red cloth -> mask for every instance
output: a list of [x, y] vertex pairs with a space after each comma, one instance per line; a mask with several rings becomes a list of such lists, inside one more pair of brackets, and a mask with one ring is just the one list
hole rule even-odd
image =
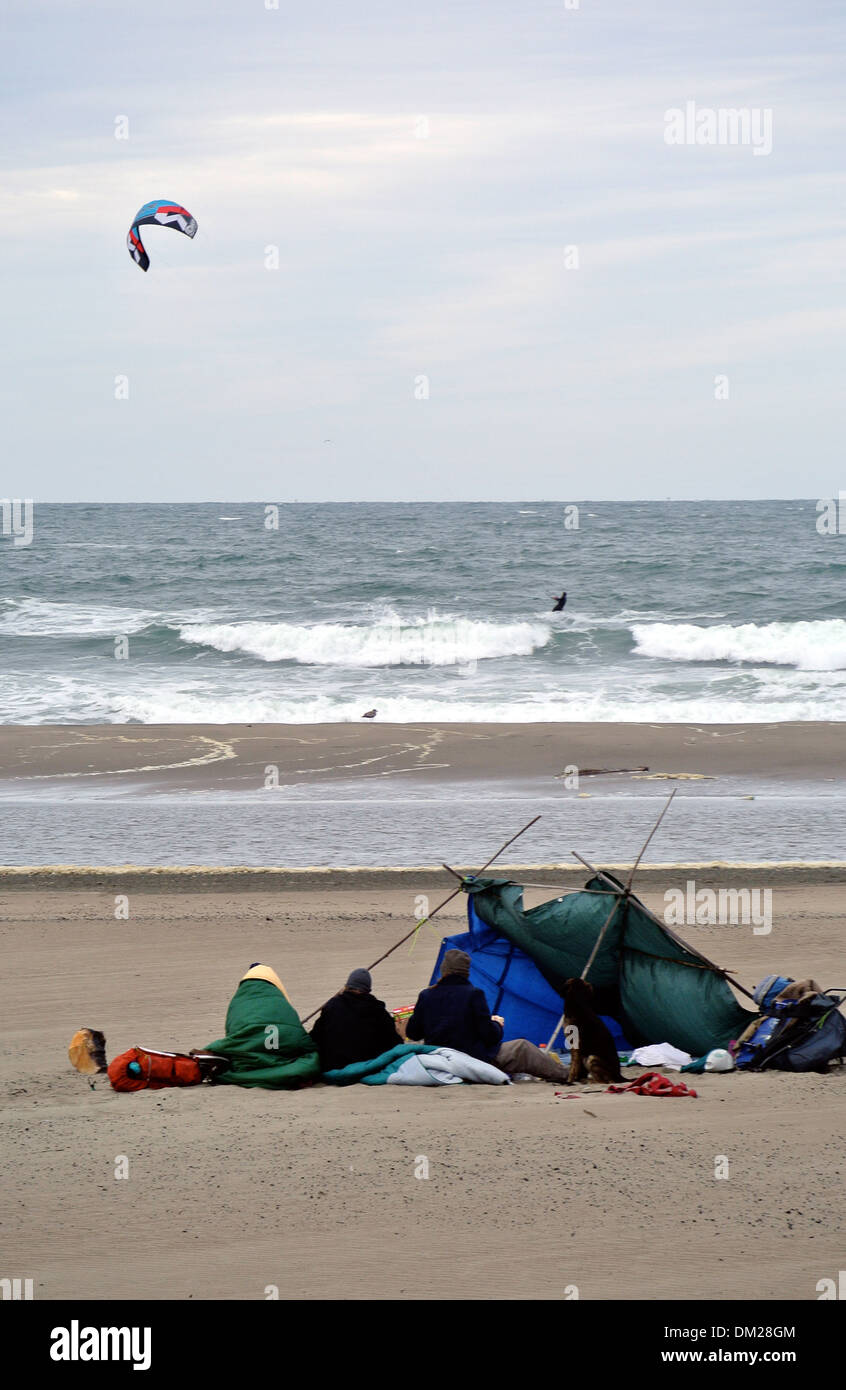
[[652, 1071], [643, 1073], [638, 1079], [623, 1085], [612, 1085], [607, 1088], [607, 1093], [619, 1093], [630, 1092], [635, 1094], [648, 1096], [697, 1097], [697, 1092], [682, 1082], [674, 1082], [662, 1074]]

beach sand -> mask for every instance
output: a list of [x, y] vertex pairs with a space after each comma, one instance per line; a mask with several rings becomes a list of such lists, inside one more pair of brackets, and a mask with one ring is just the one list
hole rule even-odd
[[[34, 1279], [36, 1298], [263, 1299], [277, 1289], [280, 1298], [562, 1299], [576, 1286], [582, 1299], [815, 1299], [817, 1282], [842, 1268], [846, 1070], [811, 1076], [730, 1074], [693, 1077], [698, 1099], [649, 1099], [579, 1090], [573, 1099], [556, 1099], [554, 1086], [312, 1089], [285, 1094], [210, 1087], [122, 1095], [71, 1070], [67, 1042], [80, 1025], [104, 1030], [110, 1057], [134, 1044], [188, 1049], [221, 1036], [228, 1001], [246, 967], [257, 958], [275, 965], [302, 1015], [322, 1003], [354, 967], [374, 960], [414, 924], [415, 874], [280, 880], [276, 891], [208, 871], [198, 879], [133, 876], [129, 922], [113, 918], [121, 873], [77, 875], [73, 886], [0, 878], [0, 938], [6, 968], [0, 986], [3, 1275]], [[697, 928], [694, 944], [750, 987], [767, 973], [812, 974], [824, 985], [846, 984], [842, 947], [843, 889], [821, 868], [811, 880], [774, 872], [774, 927], [769, 937], [742, 927]], [[464, 902], [459, 898], [410, 946], [403, 946], [375, 972], [375, 992], [392, 1007], [412, 1001], [429, 977], [440, 936], [461, 929]], [[685, 872], [651, 871], [643, 897], [660, 911], [663, 887], [684, 884]], [[432, 907], [450, 888], [444, 873], [441, 889], [426, 885]], [[128, 1180], [114, 1178], [118, 1157], [128, 1158]], [[714, 1178], [721, 1156], [728, 1160], [728, 1179]], [[425, 1157], [430, 1177], [417, 1178]]]
[[[846, 775], [846, 741], [841, 723], [783, 723], [740, 725], [607, 724], [600, 723], [396, 725], [373, 723], [318, 725], [155, 725], [0, 726], [0, 781], [19, 788], [55, 781], [113, 788], [123, 783], [148, 790], [247, 791], [264, 788], [269, 765], [278, 769], [280, 785], [300, 786], [386, 778], [407, 778], [434, 783], [480, 780], [548, 780], [574, 765], [581, 770], [649, 767], [651, 774], [688, 774], [834, 781]], [[590, 777], [592, 786], [601, 787], [607, 779]]]

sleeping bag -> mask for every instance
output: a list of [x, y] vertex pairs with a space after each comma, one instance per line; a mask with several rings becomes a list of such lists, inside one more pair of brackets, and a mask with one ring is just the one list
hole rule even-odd
[[249, 1087], [276, 1088], [295, 1088], [320, 1079], [320, 1068], [317, 1049], [301, 1024], [276, 973], [270, 967], [258, 964], [245, 974], [229, 1004], [225, 1022], [226, 1036], [209, 1044], [205, 1051], [227, 1057], [231, 1065], [217, 1080], [217, 1084], [231, 1084]]

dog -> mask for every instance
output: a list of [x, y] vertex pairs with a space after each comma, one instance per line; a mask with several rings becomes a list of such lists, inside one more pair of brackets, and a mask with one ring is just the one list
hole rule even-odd
[[612, 1035], [593, 1007], [593, 985], [579, 978], [570, 978], [564, 983], [564, 1013], [565, 1035], [570, 1051], [570, 1066], [565, 1085], [585, 1081], [607, 1084], [623, 1081], [618, 1055]]

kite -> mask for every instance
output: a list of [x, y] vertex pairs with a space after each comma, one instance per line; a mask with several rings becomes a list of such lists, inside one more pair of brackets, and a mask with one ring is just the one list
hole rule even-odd
[[144, 225], [158, 225], [174, 228], [192, 239], [197, 232], [198, 224], [191, 214], [183, 207], [168, 200], [158, 199], [143, 205], [136, 215], [127, 235], [127, 247], [131, 256], [143, 271], [147, 271], [150, 263], [146, 250], [140, 238], [140, 227]]

